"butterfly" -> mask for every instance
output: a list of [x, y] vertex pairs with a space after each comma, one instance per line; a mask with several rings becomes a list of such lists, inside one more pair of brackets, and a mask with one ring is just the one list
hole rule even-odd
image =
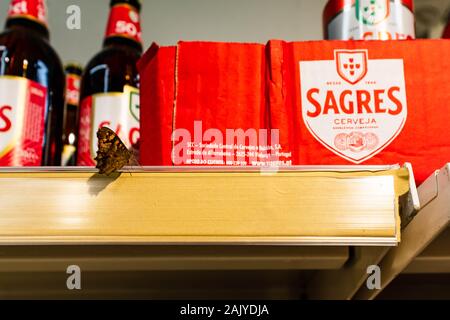
[[99, 173], [109, 175], [121, 169], [133, 160], [136, 162], [136, 157], [134, 152], [129, 150], [113, 130], [106, 127], [102, 127], [97, 131], [98, 145], [98, 149], [96, 158], [97, 164], [96, 168], [99, 169]]

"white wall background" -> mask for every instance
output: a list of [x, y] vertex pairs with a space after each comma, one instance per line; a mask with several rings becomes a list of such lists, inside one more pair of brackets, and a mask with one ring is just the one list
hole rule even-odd
[[[194, 40], [256, 42], [265, 43], [270, 39], [299, 40], [307, 40], [322, 39], [322, 12], [327, 0], [142, 0], [143, 35], [146, 49], [154, 40], [162, 45], [176, 44], [177, 40]], [[109, 10], [109, 0], [47, 0], [52, 43], [63, 61], [75, 60], [85, 64], [101, 47]], [[450, 4], [450, 0], [416, 0], [416, 17], [419, 34], [440, 37], [447, 15], [447, 9]], [[69, 5], [79, 5], [82, 13], [82, 29], [71, 31], [66, 28], [66, 10]], [[5, 19], [10, 0], [0, 0], [0, 31]]]
[[[195, 40], [260, 42], [264, 43], [270, 39], [301, 40], [322, 39], [322, 11], [327, 0], [143, 0], [142, 18], [143, 22], [143, 34], [146, 49], [154, 40], [162, 45], [174, 44], [179, 40]], [[101, 47], [109, 10], [109, 0], [47, 0], [52, 44], [59, 53], [63, 61], [75, 60], [85, 64]], [[82, 13], [82, 30], [69, 31], [66, 27], [66, 8], [71, 4], [79, 5]], [[4, 23], [10, 0], [0, 0], [0, 24]]]

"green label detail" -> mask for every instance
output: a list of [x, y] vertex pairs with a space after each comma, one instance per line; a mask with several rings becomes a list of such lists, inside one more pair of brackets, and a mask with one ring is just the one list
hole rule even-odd
[[390, 0], [356, 0], [355, 8], [356, 10], [356, 16], [358, 20], [362, 23], [366, 25], [375, 25], [383, 21], [388, 18], [390, 9]]

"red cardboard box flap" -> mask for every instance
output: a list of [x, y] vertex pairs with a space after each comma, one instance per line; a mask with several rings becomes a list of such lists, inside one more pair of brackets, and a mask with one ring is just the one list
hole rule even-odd
[[142, 164], [149, 165], [171, 165], [171, 138], [173, 130], [173, 114], [175, 91], [175, 83], [174, 79], [175, 69], [176, 47], [165, 47], [161, 48], [154, 44], [141, 59], [138, 65], [141, 79], [141, 112], [140, 116], [141, 122], [141, 142], [140, 159]]

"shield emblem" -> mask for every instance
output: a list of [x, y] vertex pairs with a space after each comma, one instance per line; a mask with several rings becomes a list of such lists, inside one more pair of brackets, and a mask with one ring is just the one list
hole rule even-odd
[[[335, 51], [335, 60], [300, 61], [300, 78], [302, 118], [305, 126], [314, 138], [333, 153], [355, 164], [359, 164], [373, 157], [391, 144], [403, 130], [408, 115], [403, 60], [399, 59], [369, 59], [368, 49], [353, 50], [339, 49]], [[374, 88], [382, 90], [380, 103], [381, 109], [385, 108], [386, 112], [376, 112]], [[366, 107], [360, 106], [359, 91], [366, 91]], [[387, 108], [395, 108], [395, 113], [387, 112]]]
[[357, 19], [364, 24], [369, 25], [375, 25], [387, 19], [390, 13], [390, 0], [356, 0], [356, 11]]
[[368, 68], [367, 67], [367, 63], [368, 55], [366, 50], [336, 50], [335, 53], [336, 57], [335, 58], [337, 66], [337, 71], [340, 77], [344, 80], [353, 85], [359, 82], [366, 76]]

